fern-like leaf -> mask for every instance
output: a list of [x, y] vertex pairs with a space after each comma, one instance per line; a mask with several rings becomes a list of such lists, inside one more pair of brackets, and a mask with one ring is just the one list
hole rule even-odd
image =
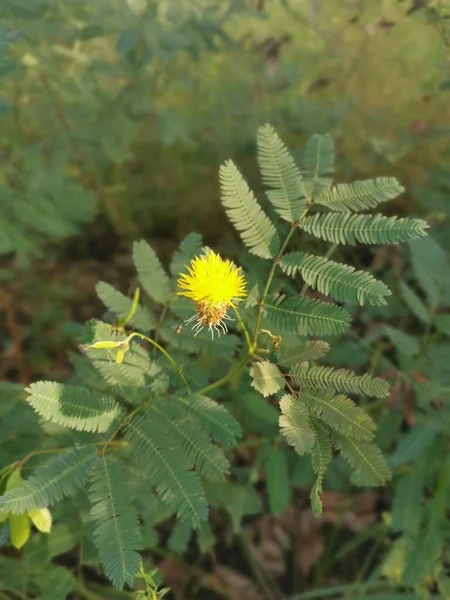
[[311, 366], [305, 362], [292, 367], [291, 375], [300, 387], [315, 387], [336, 390], [337, 392], [346, 393], [363, 394], [379, 398], [385, 398], [389, 395], [390, 389], [389, 385], [384, 379], [373, 377], [366, 373], [360, 376], [346, 369], [337, 369], [327, 366]]
[[372, 440], [376, 426], [370, 417], [349, 398], [342, 394], [336, 395], [330, 390], [325, 390], [304, 388], [299, 391], [300, 400], [304, 402], [307, 408], [310, 410], [333, 430], [345, 436], [350, 437], [356, 440]]
[[380, 306], [386, 304], [385, 297], [391, 295], [389, 288], [382, 282], [377, 280], [370, 274], [364, 271], [356, 271], [354, 267], [329, 260], [324, 257], [316, 256], [303, 252], [292, 252], [283, 256], [280, 261], [280, 268], [293, 278], [298, 272], [306, 283], [323, 294], [328, 295], [338, 301], [362, 305], [366, 302], [373, 305]]
[[180, 450], [189, 461], [191, 468], [196, 468], [201, 476], [214, 480], [222, 480], [229, 469], [229, 464], [222, 450], [217, 446], [211, 443], [208, 433], [202, 428], [189, 407], [188, 399], [185, 405], [173, 399], [169, 400], [165, 399], [154, 400], [147, 410], [147, 414], [153, 418], [179, 445]]
[[142, 240], [133, 244], [133, 261], [141, 284], [146, 293], [154, 300], [159, 303], [165, 303], [169, 301], [172, 295], [171, 283], [156, 254], [146, 241]]
[[326, 206], [333, 211], [338, 212], [359, 212], [373, 208], [380, 204], [396, 197], [404, 191], [404, 189], [395, 178], [387, 177], [381, 177], [373, 180], [356, 181], [350, 184], [339, 184], [326, 191], [322, 192], [315, 200], [316, 203]]
[[206, 430], [213, 440], [228, 447], [233, 446], [242, 435], [241, 428], [238, 421], [234, 417], [226, 408], [214, 401], [204, 396], [197, 395], [189, 396], [189, 408], [204, 429]]
[[289, 445], [293, 446], [298, 454], [301, 455], [310, 452], [315, 440], [315, 436], [310, 424], [308, 411], [303, 403], [297, 398], [289, 394], [285, 394], [280, 401], [281, 416], [279, 418], [279, 422], [280, 430]]
[[27, 400], [40, 416], [55, 423], [81, 431], [96, 432], [106, 432], [121, 413], [121, 409], [114, 398], [85, 387], [68, 385], [47, 381], [32, 383], [26, 390], [29, 394]]
[[279, 390], [284, 387], [285, 383], [282, 375], [276, 366], [276, 365], [268, 361], [258, 361], [253, 364], [250, 369], [250, 375], [252, 379], [251, 385], [265, 397], [274, 394]]
[[191, 471], [189, 462], [173, 438], [150, 417], [144, 417], [140, 416], [133, 419], [126, 429], [126, 438], [129, 442], [133, 453], [140, 462], [145, 470], [145, 475], [160, 497], [181, 520], [189, 520], [194, 528], [198, 528], [202, 521], [206, 520], [208, 515], [208, 509], [202, 487], [199, 479], [195, 472]]
[[194, 257], [200, 255], [202, 252], [202, 248], [203, 244], [201, 235], [196, 233], [189, 233], [181, 243], [179, 249], [174, 254], [170, 266], [170, 271], [174, 277], [178, 277], [180, 273], [184, 272], [191, 261]]
[[220, 169], [220, 179], [222, 194], [222, 202], [230, 220], [236, 228], [245, 244], [252, 253], [262, 258], [272, 258], [279, 249], [279, 236], [274, 226], [259, 205], [253, 193], [232, 161], [227, 161]]
[[328, 343], [321, 340], [315, 340], [309, 341], [297, 345], [291, 348], [290, 346], [285, 347], [282, 342], [277, 354], [278, 361], [283, 365], [290, 366], [310, 360], [316, 360], [323, 357], [328, 352], [330, 347]]
[[70, 496], [76, 489], [84, 486], [98, 458], [95, 448], [84, 446], [63, 451], [43, 466], [38, 468], [34, 474], [24, 481], [22, 485], [7, 492], [0, 499], [0, 511], [20, 514], [34, 509], [41, 508], [54, 504], [66, 496]]
[[332, 449], [329, 432], [323, 424], [316, 418], [310, 418], [310, 424], [315, 436], [315, 442], [311, 452], [312, 463], [313, 469], [316, 475], [316, 479], [311, 489], [310, 495], [312, 510], [316, 516], [320, 516], [322, 512], [323, 506], [320, 497], [322, 490], [323, 479], [327, 468], [332, 458]]
[[388, 464], [379, 447], [372, 443], [367, 441], [357, 441], [341, 435], [334, 435], [334, 444], [340, 451], [343, 457], [349, 464], [352, 469], [352, 481], [356, 484], [362, 486], [379, 486], [383, 485], [391, 478], [392, 474]]
[[266, 193], [278, 214], [284, 219], [292, 223], [298, 222], [306, 208], [306, 201], [301, 181], [302, 177], [300, 171], [286, 147], [273, 128], [268, 124], [259, 129], [257, 140], [258, 150], [258, 159], [262, 175], [263, 183], [269, 188]]
[[[126, 318], [129, 314], [133, 304], [133, 300], [124, 295], [110, 285], [104, 282], [98, 282], [96, 286], [96, 291], [98, 296], [105, 306], [121, 318]], [[156, 320], [148, 309], [138, 305], [134, 314], [129, 323], [136, 328], [144, 331], [148, 331], [154, 328], [156, 324]]]
[[274, 303], [266, 302], [265, 307], [264, 321], [267, 323], [269, 329], [275, 333], [279, 331], [296, 332], [302, 335], [317, 335], [322, 336], [337, 335], [346, 331], [350, 324], [351, 316], [342, 308], [335, 305], [308, 298], [304, 296], [294, 298], [290, 298], [280, 303]]
[[319, 135], [315, 134], [308, 140], [303, 159], [303, 167], [302, 172], [304, 179], [303, 186], [308, 199], [313, 200], [321, 193], [331, 187], [332, 179], [326, 176], [334, 173], [334, 142], [330, 134]]
[[134, 509], [130, 495], [130, 487], [126, 483], [126, 471], [118, 460], [103, 454], [93, 472], [89, 494], [92, 506], [91, 511], [91, 518], [95, 523], [94, 540], [107, 576], [118, 589], [122, 589], [125, 584], [132, 585], [141, 561], [138, 551], [142, 548], [136, 513]]
[[415, 239], [426, 235], [425, 231], [429, 226], [425, 221], [418, 219], [399, 219], [395, 217], [388, 217], [378, 214], [372, 215], [341, 213], [334, 213], [322, 214], [318, 213], [313, 216], [304, 218], [301, 223], [303, 229], [316, 237], [332, 243], [355, 245], [358, 241], [367, 244], [376, 244], [380, 245], [395, 244]]

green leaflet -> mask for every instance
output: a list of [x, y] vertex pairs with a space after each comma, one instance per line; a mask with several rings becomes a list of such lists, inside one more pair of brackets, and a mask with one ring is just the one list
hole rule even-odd
[[303, 401], [308, 409], [310, 410], [333, 430], [345, 436], [350, 437], [356, 440], [371, 440], [376, 429], [376, 425], [369, 416], [350, 399], [342, 394], [336, 395], [333, 391], [307, 388], [302, 388], [299, 393], [300, 401]]
[[81, 431], [96, 432], [106, 432], [121, 414], [122, 410], [115, 400], [111, 397], [86, 387], [68, 385], [47, 381], [32, 383], [26, 390], [29, 395], [26, 399], [39, 415], [55, 423]]
[[266, 302], [265, 307], [264, 321], [272, 332], [276, 334], [283, 331], [296, 332], [302, 335], [317, 335], [322, 336], [337, 335], [346, 331], [350, 324], [351, 317], [344, 309], [339, 306], [300, 296], [276, 303]]
[[387, 217], [379, 214], [371, 215], [340, 213], [332, 213], [324, 214], [318, 213], [313, 216], [304, 218], [301, 223], [301, 227], [307, 232], [319, 238], [332, 243], [354, 245], [358, 242], [381, 245], [392, 244], [409, 241], [426, 235], [425, 231], [429, 226], [425, 221], [418, 219], [399, 219], [395, 217]]
[[190, 409], [188, 400], [185, 405], [175, 399], [155, 399], [148, 408], [146, 413], [177, 442], [179, 452], [185, 455], [189, 461], [191, 468], [196, 468], [199, 474], [209, 479], [220, 480], [228, 473], [229, 464], [223, 452], [218, 446], [211, 443], [208, 433], [201, 426], [194, 413]]
[[365, 486], [380, 486], [385, 484], [392, 476], [389, 466], [380, 449], [373, 443], [366, 441], [357, 441], [336, 433], [334, 439], [336, 447], [340, 450], [343, 457], [349, 464], [352, 470], [352, 480], [356, 485]]
[[300, 171], [285, 145], [270, 125], [265, 125], [259, 129], [257, 138], [258, 158], [263, 182], [267, 187], [266, 194], [280, 216], [284, 219], [292, 223], [299, 221], [306, 207], [306, 200], [302, 184]]
[[142, 562], [138, 550], [143, 549], [139, 531], [137, 515], [132, 503], [133, 498], [130, 494], [130, 487], [126, 482], [126, 471], [119, 461], [109, 456], [102, 455], [96, 467], [93, 472], [89, 492], [91, 504], [91, 518], [95, 522], [94, 539], [107, 575], [115, 587], [122, 589], [127, 584], [131, 586]]
[[326, 176], [334, 173], [334, 141], [330, 134], [319, 135], [315, 134], [308, 140], [303, 158], [302, 173], [304, 179], [303, 186], [306, 194], [309, 200], [313, 200], [323, 192], [331, 187], [332, 179]]
[[396, 179], [391, 177], [381, 177], [372, 180], [358, 181], [348, 184], [338, 184], [334, 186], [329, 190], [324, 191], [315, 198], [316, 203], [326, 206], [336, 212], [358, 212], [370, 209], [375, 207], [379, 204], [394, 198], [403, 192], [404, 188], [400, 185]]
[[0, 499], [0, 510], [4, 512], [8, 511], [14, 514], [20, 514], [36, 508], [42, 508], [56, 503], [64, 497], [72, 494], [76, 488], [82, 487], [86, 482], [98, 458], [95, 448], [84, 446], [62, 451], [45, 465], [37, 469], [34, 474], [24, 481], [22, 485], [5, 493]]
[[159, 303], [165, 303], [169, 301], [172, 295], [172, 286], [169, 278], [163, 269], [157, 256], [153, 250], [146, 241], [142, 240], [133, 244], [133, 261], [138, 274], [139, 281], [147, 294], [154, 300]]
[[272, 514], [277, 515], [281, 514], [291, 502], [292, 492], [290, 485], [288, 469], [288, 463], [286, 453], [278, 445], [270, 449], [269, 455], [265, 465], [265, 472], [266, 484], [270, 509]]
[[262, 258], [272, 258], [279, 249], [279, 236], [273, 224], [260, 207], [253, 193], [232, 161], [228, 161], [220, 167], [220, 179], [222, 195], [222, 202], [226, 210], [228, 217], [239, 233], [243, 241], [252, 253]]
[[310, 418], [310, 424], [314, 434], [315, 442], [311, 452], [312, 466], [316, 475], [316, 479], [311, 489], [310, 495], [312, 510], [316, 516], [321, 516], [323, 507], [320, 497], [322, 490], [323, 479], [328, 466], [332, 459], [332, 448], [329, 433], [324, 425], [316, 418]]
[[[133, 304], [133, 300], [124, 295], [105, 282], [98, 282], [96, 286], [96, 291], [98, 296], [105, 306], [119, 317], [125, 319], [129, 314]], [[134, 327], [143, 331], [147, 331], [153, 329], [156, 324], [156, 320], [152, 314], [148, 309], [138, 305], [130, 323]]]
[[299, 456], [310, 452], [315, 440], [314, 432], [311, 427], [308, 411], [303, 403], [296, 397], [289, 394], [285, 394], [280, 401], [281, 416], [279, 418], [280, 431], [289, 445], [293, 446]]
[[203, 244], [201, 235], [193, 232], [187, 235], [182, 241], [178, 249], [174, 254], [170, 266], [171, 273], [174, 277], [178, 277], [183, 272], [185, 272], [192, 259], [202, 254], [202, 250]]
[[287, 346], [283, 344], [283, 338], [277, 354], [278, 361], [283, 365], [288, 366], [292, 366], [299, 363], [310, 360], [316, 360], [324, 356], [328, 351], [330, 347], [329, 344], [321, 340], [308, 341], [293, 347]]
[[189, 409], [195, 416], [201, 425], [209, 434], [213, 440], [228, 447], [233, 446], [242, 434], [241, 428], [239, 423], [227, 409], [218, 403], [204, 396], [196, 395], [189, 396], [188, 405]]
[[420, 529], [423, 497], [423, 482], [420, 476], [415, 473], [410, 473], [403, 476], [398, 482], [396, 487], [392, 510], [392, 525], [391, 527], [394, 532], [404, 532], [412, 536], [416, 536]]
[[138, 416], [134, 418], [127, 427], [125, 437], [129, 441], [131, 449], [136, 458], [144, 468], [144, 475], [160, 497], [181, 520], [189, 520], [194, 528], [198, 528], [201, 522], [207, 519], [208, 509], [201, 483], [196, 473], [191, 470], [188, 458], [180, 452], [174, 439], [149, 416], [147, 417]]
[[281, 374], [276, 365], [268, 361], [258, 361], [253, 364], [250, 369], [250, 375], [252, 379], [251, 385], [265, 397], [274, 394], [279, 390], [284, 387], [285, 382]]
[[385, 297], [391, 295], [391, 292], [383, 282], [377, 280], [370, 274], [364, 271], [356, 271], [354, 267], [302, 252], [292, 252], [280, 258], [280, 267], [284, 272], [293, 277], [299, 273], [305, 282], [313, 288], [339, 301], [362, 305], [366, 302], [373, 305], [386, 305]]
[[315, 387], [333, 389], [338, 392], [347, 393], [364, 394], [375, 397], [386, 398], [389, 394], [390, 388], [388, 383], [384, 380], [380, 378], [375, 378], [366, 373], [360, 376], [346, 369], [336, 369], [326, 366], [311, 366], [307, 363], [302, 363], [292, 368], [291, 375], [300, 387]]

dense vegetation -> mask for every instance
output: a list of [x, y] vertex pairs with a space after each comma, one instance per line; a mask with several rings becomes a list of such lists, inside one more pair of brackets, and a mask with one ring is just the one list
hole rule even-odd
[[[0, 0], [1, 55], [0, 304], [0, 598], [84, 599], [233, 598], [380, 598], [400, 600], [450, 597], [448, 410], [450, 330], [450, 245], [448, 236], [450, 11], [444, 1], [330, 2], [179, 0]], [[175, 295], [177, 279], [195, 256], [207, 255], [211, 248], [242, 266], [249, 294], [231, 312], [230, 333], [219, 338], [179, 325], [194, 314], [194, 303]]]

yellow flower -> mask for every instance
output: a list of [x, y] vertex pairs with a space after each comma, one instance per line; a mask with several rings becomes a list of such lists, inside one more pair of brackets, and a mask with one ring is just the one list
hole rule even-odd
[[219, 327], [224, 333], [227, 329], [224, 320], [230, 318], [227, 314], [228, 309], [241, 299], [247, 295], [246, 284], [244, 277], [239, 268], [234, 265], [232, 261], [223, 259], [210, 249], [206, 254], [195, 258], [191, 261], [187, 274], [181, 274], [178, 280], [180, 290], [177, 294], [193, 299], [197, 313], [185, 323], [194, 322], [193, 327], [197, 333], [204, 327], [208, 327], [214, 337], [214, 331], [220, 334]]

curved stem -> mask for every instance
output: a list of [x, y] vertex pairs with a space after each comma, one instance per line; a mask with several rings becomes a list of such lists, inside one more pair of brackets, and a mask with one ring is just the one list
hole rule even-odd
[[293, 224], [288, 234], [277, 255], [274, 259], [268, 278], [259, 305], [256, 321], [255, 329], [253, 337], [253, 346], [257, 346], [257, 341], [261, 320], [264, 303], [268, 294], [270, 286], [272, 282], [279, 260], [284, 252], [291, 237], [297, 225]]
[[248, 347], [249, 353], [249, 354], [253, 354], [255, 350], [255, 349], [251, 341], [249, 333], [241, 316], [239, 312], [236, 307], [232, 306], [232, 308], [236, 316], [237, 320], [241, 327], [244, 333], [245, 339]]
[[191, 393], [191, 389], [189, 384], [184, 375], [181, 369], [174, 360], [171, 356], [159, 343], [143, 334], [137, 332], [133, 332], [127, 339], [128, 343], [133, 337], [138, 337], [146, 341], [152, 345], [160, 351], [166, 358], [171, 364], [183, 382], [188, 392]]
[[233, 379], [237, 374], [239, 374], [246, 365], [251, 355], [247, 354], [242, 361], [238, 364], [236, 368], [232, 370], [223, 377], [215, 382], [203, 388], [195, 393], [203, 395], [227, 383]]

